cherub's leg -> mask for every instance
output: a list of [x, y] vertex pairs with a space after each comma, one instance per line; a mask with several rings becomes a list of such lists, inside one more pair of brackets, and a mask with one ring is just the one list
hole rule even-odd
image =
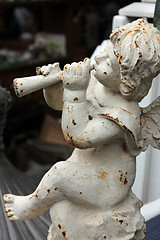
[[10, 217], [10, 220], [24, 220], [32, 218], [43, 215], [55, 202], [60, 201], [64, 199], [63, 195], [60, 191], [58, 186], [60, 181], [61, 175], [59, 171], [56, 166], [55, 164], [44, 176], [41, 181], [37, 188], [32, 194], [25, 196], [16, 196], [11, 194], [7, 194], [3, 197], [5, 204], [5, 210], [7, 214], [8, 217]]
[[47, 236], [47, 240], [61, 240], [62, 239], [63, 240], [64, 238], [65, 237], [62, 238], [61, 239], [59, 235], [57, 235], [56, 230], [58, 230], [54, 228], [53, 224], [52, 224], [49, 229]]
[[44, 214], [54, 203], [67, 199], [74, 200], [72, 201], [82, 203], [87, 202], [91, 206], [98, 206], [98, 200], [102, 190], [108, 186], [108, 181], [106, 176], [107, 174], [101, 169], [99, 172], [94, 166], [79, 163], [77, 162], [65, 161], [56, 163], [45, 175], [41, 181], [35, 192], [27, 196], [16, 196], [9, 194], [4, 195], [5, 207], [7, 214], [11, 220], [23, 220], [33, 218]]
[[51, 225], [48, 232], [47, 239], [48, 240], [53, 240], [53, 233], [52, 235], [53, 229], [52, 231], [53, 225]]

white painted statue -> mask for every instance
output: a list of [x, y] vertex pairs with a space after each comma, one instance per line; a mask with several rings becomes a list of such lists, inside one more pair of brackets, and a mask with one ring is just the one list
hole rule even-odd
[[[11, 220], [25, 220], [42, 215], [49, 209], [52, 221], [47, 240], [59, 240], [63, 239], [74, 240], [120, 240], [143, 239], [145, 235], [145, 222], [140, 213], [141, 201], [132, 193], [131, 188], [135, 179], [136, 165], [136, 156], [147, 149], [149, 144], [160, 149], [160, 117], [160, 98], [158, 98], [147, 108], [141, 109], [138, 104], [147, 94], [151, 86], [153, 78], [160, 72], [160, 32], [153, 28], [143, 19], [138, 20], [117, 29], [112, 33], [104, 51], [95, 57], [96, 64], [93, 69], [87, 57], [83, 62], [67, 64], [61, 72], [58, 63], [37, 69], [39, 79], [52, 79], [52, 85], [44, 83], [44, 96], [48, 105], [55, 109], [62, 110], [62, 127], [65, 139], [76, 148], [68, 160], [56, 163], [45, 175], [35, 191], [27, 196], [17, 196], [10, 194], [4, 195], [5, 209]], [[27, 87], [33, 88], [28, 79], [29, 86], [25, 87], [15, 79], [15, 89], [17, 93], [21, 85], [23, 88], [20, 92], [25, 94]]]

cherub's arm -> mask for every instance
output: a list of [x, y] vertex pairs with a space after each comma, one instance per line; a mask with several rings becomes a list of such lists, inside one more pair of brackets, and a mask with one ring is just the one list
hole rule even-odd
[[43, 88], [43, 93], [45, 100], [48, 105], [49, 106], [55, 110], [57, 110], [61, 111], [63, 107], [63, 86], [62, 82], [58, 82], [60, 83], [55, 84], [44, 89]]
[[[63, 106], [63, 84], [61, 81], [57, 83], [43, 89], [43, 94], [46, 102], [49, 106], [55, 110], [62, 110]], [[60, 73], [61, 70], [58, 63], [54, 63], [56, 64], [50, 64], [46, 66], [44, 66], [40, 68], [38, 68], [38, 74], [43, 74], [45, 76], [51, 74], [49, 75]]]
[[98, 116], [95, 112], [94, 116], [89, 116], [88, 107], [86, 100], [86, 91], [88, 84], [90, 76], [90, 63], [89, 59], [85, 59], [84, 62], [76, 63], [71, 64], [73, 65], [67, 65], [64, 67], [63, 74], [64, 92], [63, 99], [64, 101], [62, 119], [62, 127], [64, 135], [66, 140], [74, 146], [80, 148], [91, 148], [96, 146], [99, 144], [109, 143], [113, 140], [123, 138], [123, 131], [117, 124], [110, 120], [106, 119], [105, 120], [102, 116]]

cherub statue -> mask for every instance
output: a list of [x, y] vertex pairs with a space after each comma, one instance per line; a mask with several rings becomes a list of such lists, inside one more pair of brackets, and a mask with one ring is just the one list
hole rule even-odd
[[45, 175], [35, 191], [27, 196], [16, 196], [9, 194], [4, 195], [5, 208], [10, 220], [24, 220], [42, 215], [49, 209], [52, 222], [48, 235], [48, 240], [58, 240], [62, 239], [75, 240], [98, 240], [107, 239], [120, 240], [143, 239], [145, 235], [145, 222], [140, 213], [141, 202], [132, 192], [131, 188], [135, 179], [136, 165], [136, 156], [147, 149], [148, 143], [159, 149], [159, 118], [160, 107], [159, 98], [146, 109], [141, 109], [138, 104], [147, 94], [151, 86], [153, 78], [160, 72], [160, 36], [159, 31], [152, 27], [142, 18], [113, 31], [104, 51], [95, 57], [96, 63], [92, 71], [90, 61], [87, 57], [83, 62], [67, 64], [61, 72], [57, 64], [49, 65], [38, 69], [39, 73], [52, 76], [56, 71], [61, 81], [44, 89], [44, 96], [48, 105], [55, 109], [62, 110], [62, 128], [66, 140], [76, 148], [68, 160], [56, 163]]

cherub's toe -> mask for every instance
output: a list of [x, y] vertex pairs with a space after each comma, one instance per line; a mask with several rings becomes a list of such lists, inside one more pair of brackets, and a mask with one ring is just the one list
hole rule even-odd
[[13, 209], [11, 206], [6, 206], [5, 204], [5, 209], [6, 213], [8, 213], [14, 210]]
[[7, 212], [7, 216], [10, 217], [11, 217], [15, 214], [14, 213], [11, 209], [8, 210], [11, 210]]
[[6, 194], [3, 196], [3, 200], [6, 202], [13, 202], [14, 198], [14, 195], [10, 194]]
[[13, 204], [13, 202], [8, 202], [6, 200], [4, 205], [7, 209], [7, 207], [11, 207]]
[[23, 213], [21, 211], [21, 205], [24, 205], [17, 202], [16, 203], [17, 199], [22, 199], [22, 197], [20, 196], [16, 196], [12, 194], [5, 194], [3, 197], [4, 203], [4, 207], [6, 214], [9, 218], [11, 221], [20, 220], [23, 218]]
[[10, 221], [14, 221], [19, 220], [18, 217], [17, 217], [14, 215], [13, 214], [10, 218]]

